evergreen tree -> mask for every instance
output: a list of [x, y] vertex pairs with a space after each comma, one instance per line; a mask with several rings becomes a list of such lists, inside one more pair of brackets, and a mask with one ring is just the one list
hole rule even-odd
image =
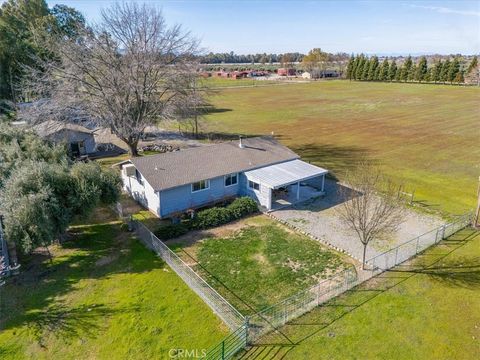
[[443, 63], [442, 67], [439, 81], [443, 82], [444, 84], [447, 80], [448, 82], [448, 75], [451, 63], [449, 58]]
[[408, 77], [407, 77], [409, 81], [414, 81], [415, 79], [416, 71], [417, 67], [415, 63], [413, 63], [408, 73]]
[[403, 81], [402, 78], [404, 73], [404, 69], [402, 65], [401, 67], [398, 67], [396, 72], [395, 75], [395, 80], [398, 81]]
[[443, 67], [443, 63], [440, 58], [435, 64], [433, 68], [432, 74], [430, 80], [430, 81], [434, 81], [436, 83], [439, 81], [441, 81], [441, 76]]
[[405, 61], [402, 67], [401, 78], [400, 80], [405, 81], [407, 81], [409, 78], [411, 70], [413, 63], [411, 56], [409, 56]]
[[388, 74], [388, 80], [392, 81], [396, 79], [397, 69], [396, 61], [394, 60], [393, 60], [390, 66]]
[[389, 80], [389, 73], [390, 67], [387, 58], [385, 58], [380, 68], [380, 72], [378, 78], [381, 81], [385, 81]]
[[357, 80], [361, 80], [362, 78], [362, 76], [364, 65], [366, 61], [365, 57], [362, 53], [359, 58], [357, 66], [355, 72], [355, 79]]
[[370, 59], [369, 63], [367, 76], [366, 80], [367, 80], [371, 81], [376, 80], [375, 77], [377, 69], [379, 65], [378, 58], [377, 56], [372, 56]]
[[362, 76], [361, 80], [368, 80], [368, 75], [370, 67], [370, 63], [368, 59], [366, 58], [364, 62], [363, 70], [362, 72]]
[[352, 80], [352, 75], [354, 71], [355, 61], [356, 60], [354, 55], [352, 54], [349, 60], [347, 65], [346, 76], [347, 79]]
[[478, 66], [478, 60], [477, 56], [475, 56], [470, 63], [466, 73], [469, 74]]
[[462, 69], [460, 69], [456, 75], [454, 81], [454, 82], [459, 83], [463, 83], [464, 81], [464, 70]]
[[451, 83], [455, 80], [457, 75], [460, 70], [460, 63], [458, 58], [456, 56], [452, 62], [451, 63], [448, 72], [447, 76], [447, 80]]
[[428, 69], [426, 56], [423, 56], [421, 57], [416, 70], [415, 79], [420, 82], [424, 81], [427, 75]]

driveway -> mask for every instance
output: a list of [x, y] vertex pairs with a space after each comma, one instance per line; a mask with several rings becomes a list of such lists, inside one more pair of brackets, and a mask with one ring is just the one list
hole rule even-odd
[[[327, 179], [325, 186], [326, 194], [324, 197], [310, 200], [290, 207], [281, 209], [270, 213], [275, 218], [309, 234], [318, 239], [322, 242], [342, 250], [351, 256], [361, 261], [363, 254], [363, 246], [355, 233], [346, 229], [338, 214], [338, 209], [341, 204], [341, 200], [337, 192], [339, 184]], [[371, 258], [398, 245], [414, 238], [442, 225], [444, 223], [441, 219], [417, 213], [412, 210], [408, 210], [405, 221], [396, 233], [391, 236], [380, 241], [371, 242], [367, 248], [367, 259]]]

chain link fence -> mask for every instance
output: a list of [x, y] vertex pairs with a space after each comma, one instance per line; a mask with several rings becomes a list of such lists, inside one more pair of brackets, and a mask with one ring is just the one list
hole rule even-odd
[[245, 324], [245, 318], [226, 300], [204, 280], [191, 268], [185, 263], [171, 250], [146, 227], [138, 221], [132, 220], [132, 226], [141, 241], [145, 246], [158, 254], [183, 280], [189, 287], [203, 299], [231, 330], [236, 331]]
[[470, 212], [459, 217], [453, 221], [428, 232], [374, 257], [365, 262], [375, 270], [379, 269], [384, 271], [404, 262], [435, 244], [459, 231], [472, 223], [472, 215]]
[[186, 264], [147, 228], [141, 223], [137, 221], [132, 221], [132, 225], [144, 245], [158, 254], [213, 310], [229, 327], [233, 331], [215, 346], [208, 350], [206, 358], [214, 360], [230, 359], [239, 351], [256, 342], [265, 335], [274, 331], [318, 306], [357, 286], [369, 279], [395, 266], [404, 262], [455, 233], [471, 224], [472, 214], [468, 213], [451, 222], [417, 237], [366, 261], [368, 269], [363, 270], [352, 267], [344, 270], [324, 280], [305, 290], [299, 292], [288, 298], [249, 317], [244, 317], [229, 303], [191, 268]]

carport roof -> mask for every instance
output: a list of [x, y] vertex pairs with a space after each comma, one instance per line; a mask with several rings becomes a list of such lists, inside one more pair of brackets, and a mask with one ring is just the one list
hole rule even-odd
[[327, 174], [328, 170], [319, 167], [297, 159], [295, 160], [289, 161], [274, 165], [268, 166], [245, 172], [245, 174], [248, 179], [262, 184], [273, 189], [309, 179], [319, 176]]

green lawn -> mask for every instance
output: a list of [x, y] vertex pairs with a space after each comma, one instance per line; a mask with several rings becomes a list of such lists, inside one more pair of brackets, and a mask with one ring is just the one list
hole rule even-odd
[[0, 359], [166, 359], [171, 348], [206, 350], [229, 332], [224, 325], [194, 292], [190, 290], [176, 274], [128, 233], [120, 230], [120, 225], [108, 210], [102, 209], [93, 216], [94, 220], [73, 227], [74, 238], [63, 245], [51, 247], [54, 257], [51, 265], [44, 256], [36, 255], [28, 262], [23, 262], [23, 272], [11, 283], [1, 289]]
[[201, 275], [243, 314], [250, 314], [276, 303], [293, 294], [314, 284], [332, 272], [341, 270], [348, 265], [344, 262], [344, 258], [309, 238], [292, 232], [264, 215], [253, 217], [243, 221], [241, 228], [225, 235], [207, 238], [190, 246], [181, 248], [173, 246], [186, 261], [191, 263], [193, 258], [198, 261], [198, 265], [192, 264]]
[[378, 277], [299, 318], [279, 330], [277, 334], [267, 336], [240, 358], [251, 359], [419, 359], [478, 359], [480, 351], [480, 232], [466, 228], [413, 260], [411, 264], [400, 266]]
[[337, 81], [321, 81], [303, 84], [254, 88], [225, 89], [217, 92], [211, 99], [211, 103], [223, 111], [210, 113], [206, 118], [206, 130], [211, 132], [259, 135], [274, 133], [280, 141], [297, 152], [305, 159], [332, 171], [340, 177], [343, 171], [364, 156], [377, 160], [387, 173], [405, 184], [408, 191], [414, 190], [418, 201], [426, 201], [432, 209], [453, 213], [461, 213], [474, 207], [478, 178], [478, 160], [480, 156], [479, 136], [480, 102], [480, 89], [476, 87], [462, 87], [434, 85]]

